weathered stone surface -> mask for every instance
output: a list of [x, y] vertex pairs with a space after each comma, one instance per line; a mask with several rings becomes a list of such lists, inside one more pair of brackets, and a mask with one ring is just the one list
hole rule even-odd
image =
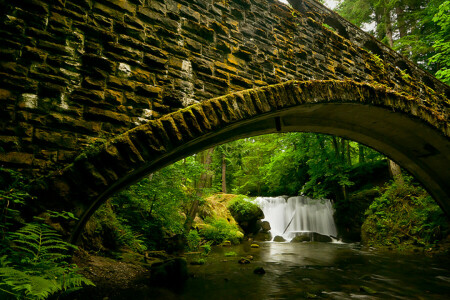
[[[278, 1], [253, 0], [225, 1], [183, 1], [99, 0], [61, 1], [28, 0], [24, 1], [7, 1], [1, 5], [0, 17], [0, 100], [3, 106], [0, 112], [0, 136], [5, 137], [5, 149], [1, 161], [5, 167], [24, 167], [41, 174], [61, 167], [60, 161], [71, 162], [68, 158], [80, 153], [98, 138], [123, 133], [132, 128], [150, 121], [150, 138], [140, 133], [136, 148], [147, 159], [172, 151], [207, 134], [214, 136], [219, 131], [239, 125], [241, 121], [276, 113], [281, 119], [277, 121], [267, 119], [264, 124], [274, 124], [274, 130], [289, 128], [309, 117], [282, 120], [283, 111], [301, 105], [351, 103], [383, 108], [412, 117], [448, 138], [450, 131], [448, 120], [450, 89], [395, 52], [312, 0], [291, 1], [292, 9]], [[88, 195], [100, 195], [95, 189], [104, 180], [113, 180], [131, 172], [124, 161], [131, 160], [137, 164], [139, 155], [124, 158], [112, 147], [97, 154], [113, 164], [118, 157], [123, 158], [93, 177], [100, 183], [86, 190]], [[429, 151], [422, 145], [413, 151], [419, 160], [445, 150]], [[323, 131], [332, 131], [337, 125], [320, 124]], [[102, 163], [86, 164], [94, 172]], [[144, 136], [153, 143], [146, 148], [142, 140]], [[337, 33], [326, 29], [324, 23], [336, 28]], [[292, 79], [305, 81], [278, 85]], [[329, 124], [334, 122], [335, 113], [330, 113]], [[177, 115], [167, 115], [180, 109], [184, 109]], [[348, 123], [357, 117], [350, 113]], [[76, 181], [77, 176], [71, 174], [70, 181]], [[201, 103], [185, 110], [186, 105]], [[59, 181], [58, 187], [68, 186]], [[70, 190], [63, 192], [69, 198]], [[85, 192], [77, 190], [77, 196]]]

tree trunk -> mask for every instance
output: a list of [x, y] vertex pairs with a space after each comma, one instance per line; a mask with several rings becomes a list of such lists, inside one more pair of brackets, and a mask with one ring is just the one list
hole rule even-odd
[[358, 144], [359, 150], [359, 163], [361, 163], [365, 162], [365, 155], [363, 146], [360, 144]]
[[385, 30], [388, 43], [388, 44], [392, 49], [393, 45], [393, 35], [392, 26], [391, 13], [389, 9], [388, 8], [384, 8], [385, 26]]
[[196, 199], [194, 200], [186, 217], [186, 220], [184, 225], [184, 229], [187, 234], [191, 228], [194, 220], [198, 211], [199, 201], [202, 196], [202, 190], [206, 185], [208, 181], [209, 174], [208, 173], [210, 165], [212, 161], [212, 155], [215, 148], [211, 148], [206, 150], [203, 164], [205, 165], [205, 171], [201, 174], [200, 179], [197, 186]]
[[398, 185], [402, 185], [404, 184], [404, 180], [402, 176], [401, 169], [401, 167], [393, 161], [389, 159], [388, 160], [389, 170], [390, 174], [394, 180]]
[[[335, 151], [335, 154], [336, 158], [339, 158], [339, 145], [337, 140], [335, 136], [332, 136], [332, 141], [333, 147]], [[322, 147], [322, 151], [323, 149], [325, 147]]]
[[225, 154], [222, 154], [222, 191], [223, 193], [227, 193], [226, 180], [226, 165]]
[[405, 21], [404, 16], [404, 7], [400, 6], [396, 6], [397, 21], [399, 32], [400, 38], [405, 37], [407, 34], [407, 30]]
[[352, 164], [351, 157], [351, 152], [350, 141], [347, 140], [347, 144], [346, 142], [347, 148], [347, 161], [349, 166], [353, 165]]

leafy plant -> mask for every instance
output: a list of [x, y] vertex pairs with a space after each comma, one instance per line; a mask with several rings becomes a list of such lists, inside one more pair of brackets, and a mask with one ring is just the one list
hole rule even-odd
[[10, 227], [18, 224], [17, 220], [20, 219], [20, 209], [25, 203], [25, 201], [31, 197], [26, 190], [25, 180], [20, 173], [9, 169], [0, 168], [0, 186], [5, 187], [0, 190], [0, 246], [7, 243], [7, 234]]
[[12, 233], [10, 233], [12, 244], [8, 254], [1, 257], [0, 262], [0, 295], [12, 297], [19, 299], [44, 299], [51, 295], [61, 291], [71, 292], [79, 288], [84, 285], [94, 285], [92, 282], [76, 272], [77, 270], [75, 265], [68, 264], [66, 261], [70, 256], [68, 251], [77, 247], [63, 241], [58, 233], [48, 225], [39, 223], [27, 223], [24, 227]]
[[187, 249], [190, 251], [198, 251], [200, 246], [201, 241], [201, 237], [198, 232], [197, 230], [190, 230], [187, 236]]
[[243, 239], [243, 235], [238, 229], [236, 225], [229, 224], [226, 219], [219, 218], [217, 219], [206, 219], [206, 226], [201, 229], [200, 233], [206, 240], [210, 241], [214, 244], [219, 244], [226, 240], [228, 240], [235, 244], [239, 243]]
[[362, 234], [363, 240], [368, 246], [385, 247], [400, 249], [427, 248], [435, 246], [438, 240], [442, 238], [448, 230], [448, 225], [444, 214], [437, 204], [433, 200], [421, 187], [414, 184], [411, 178], [406, 177], [406, 181], [404, 185], [399, 185], [393, 182], [386, 186], [381, 196], [377, 198], [369, 207], [366, 212], [367, 218], [362, 227]]
[[199, 247], [203, 248], [203, 252], [202, 254], [203, 256], [207, 256], [211, 251], [212, 249], [211, 247], [212, 241], [210, 241], [205, 244]]

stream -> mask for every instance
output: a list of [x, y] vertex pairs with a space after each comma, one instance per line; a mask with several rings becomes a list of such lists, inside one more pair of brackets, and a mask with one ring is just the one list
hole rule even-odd
[[[315, 299], [449, 299], [450, 291], [450, 257], [429, 257], [417, 254], [402, 254], [361, 249], [358, 244], [321, 243], [284, 243], [262, 242], [259, 248], [250, 248], [249, 243], [230, 247], [215, 247], [208, 257], [205, 265], [197, 266], [189, 265], [190, 278], [180, 290], [172, 291], [165, 289], [152, 288], [144, 295], [134, 299], [183, 299]], [[239, 258], [253, 255], [253, 261], [249, 264], [242, 265], [238, 263]], [[257, 267], [263, 267], [267, 274], [257, 275], [252, 272]], [[227, 257], [223, 254], [233, 251], [237, 253], [237, 257]]]

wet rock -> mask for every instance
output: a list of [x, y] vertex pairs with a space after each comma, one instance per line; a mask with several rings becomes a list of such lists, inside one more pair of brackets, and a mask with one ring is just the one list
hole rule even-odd
[[360, 286], [360, 291], [365, 292], [369, 294], [376, 294], [377, 292], [371, 288], [370, 288], [366, 286]]
[[151, 281], [156, 284], [160, 285], [171, 286], [178, 286], [182, 284], [186, 281], [188, 277], [187, 264], [186, 260], [182, 258], [173, 258], [160, 263], [156, 263], [152, 265], [151, 272]]
[[305, 242], [305, 241], [322, 242], [332, 242], [332, 238], [329, 236], [314, 232], [306, 232], [298, 235], [291, 240], [292, 243]]
[[320, 242], [332, 242], [332, 240], [330, 236], [324, 235], [314, 232], [311, 237], [311, 241]]
[[260, 248], [260, 246], [259, 245], [254, 243], [255, 244], [251, 244], [251, 248]]
[[253, 273], [255, 274], [262, 275], [266, 273], [266, 272], [263, 267], [258, 267], [254, 269]]
[[260, 220], [264, 218], [264, 214], [262, 210], [256, 205], [254, 205], [253, 209], [247, 209], [245, 210], [241, 209], [240, 210], [241, 206], [237, 201], [235, 205], [231, 204], [228, 208], [234, 219], [238, 222], [239, 226], [243, 229], [246, 234], [256, 234], [260, 231], [261, 227], [261, 222]]
[[231, 242], [229, 241], [225, 241], [220, 245], [227, 247], [231, 246]]
[[272, 236], [270, 232], [265, 233], [261, 231], [255, 235], [254, 238], [255, 241], [268, 241], [272, 240]]
[[294, 243], [307, 242], [311, 241], [311, 238], [307, 235], [299, 235], [295, 237], [289, 242]]
[[275, 242], [285, 242], [286, 240], [281, 236], [274, 236], [276, 237], [272, 240]]
[[250, 260], [246, 258], [242, 258], [237, 262], [240, 264], [250, 264]]
[[267, 221], [262, 221], [261, 224], [261, 231], [263, 232], [267, 232], [271, 230], [271, 227], [269, 222]]

